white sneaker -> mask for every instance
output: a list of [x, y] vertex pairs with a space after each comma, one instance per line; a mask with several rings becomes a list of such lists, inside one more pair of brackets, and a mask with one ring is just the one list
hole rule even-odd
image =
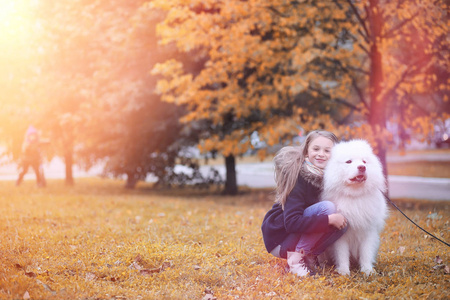
[[287, 252], [287, 261], [289, 268], [290, 273], [296, 274], [297, 276], [304, 277], [308, 275], [309, 271], [304, 262], [304, 254], [299, 252]]

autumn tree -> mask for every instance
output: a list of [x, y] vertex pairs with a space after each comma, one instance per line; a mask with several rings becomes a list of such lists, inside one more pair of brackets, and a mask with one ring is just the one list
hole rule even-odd
[[[19, 147], [24, 131], [30, 123], [43, 130], [44, 134], [51, 139], [51, 154], [63, 157], [66, 167], [66, 183], [73, 184], [74, 178], [72, 168], [74, 164], [87, 168], [97, 163], [105, 163], [105, 173], [116, 177], [127, 176], [127, 187], [134, 187], [137, 181], [145, 178], [148, 173], [153, 173], [163, 179], [175, 165], [178, 152], [192, 143], [196, 131], [194, 127], [182, 128], [178, 120], [185, 109], [174, 104], [162, 102], [154, 92], [156, 78], [149, 73], [151, 66], [167, 57], [176, 55], [176, 49], [157, 47], [154, 29], [159, 16], [152, 12], [147, 13], [142, 1], [134, 2], [115, 0], [111, 1], [61, 1], [54, 3], [47, 1], [36, 2], [30, 9], [28, 28], [19, 26], [12, 28], [8, 34], [23, 37], [19, 47], [11, 43], [4, 61], [14, 59], [14, 65], [2, 64], [2, 86], [10, 99], [3, 101], [1, 113], [5, 115], [0, 129], [10, 152]], [[32, 30], [34, 34], [27, 38], [25, 33]]]
[[[302, 3], [295, 1], [189, 1], [170, 0], [172, 1], [154, 1], [149, 5], [166, 13], [166, 18], [158, 27], [162, 45], [172, 44], [187, 55], [195, 51], [197, 59], [207, 59], [206, 64], [199, 74], [193, 74], [187, 70], [181, 61], [173, 59], [157, 65], [152, 72], [165, 77], [158, 82], [158, 89], [165, 101], [187, 106], [188, 112], [181, 120], [185, 123], [203, 121], [210, 125], [201, 135], [200, 150], [205, 151], [216, 150], [224, 156], [227, 173], [225, 192], [231, 194], [237, 193], [235, 165], [235, 157], [244, 153], [252, 147], [250, 137], [253, 132], [257, 132], [262, 140], [272, 146], [291, 138], [298, 132], [301, 125], [305, 130], [331, 126], [329, 115], [334, 104], [329, 101], [325, 103], [318, 93], [309, 91], [309, 86], [315, 77], [310, 78], [307, 67], [319, 54], [318, 40], [327, 39], [326, 35], [321, 36], [317, 31], [317, 22], [328, 16], [322, 16], [315, 20], [310, 16], [320, 16], [320, 2]], [[265, 156], [264, 149], [259, 155]]]
[[392, 140], [392, 133], [387, 130], [387, 123], [396, 124], [403, 142], [408, 142], [413, 136], [424, 139], [432, 133], [434, 120], [449, 118], [449, 106], [448, 98], [449, 90], [449, 47], [447, 34], [448, 30], [448, 5], [443, 1], [418, 1], [414, 0], [394, 1], [371, 0], [363, 1], [333, 1], [333, 5], [326, 8], [334, 11], [328, 26], [335, 26], [341, 29], [335, 37], [336, 44], [343, 50], [336, 54], [331, 44], [324, 48], [324, 54], [319, 58], [320, 66], [316, 71], [322, 74], [331, 70], [341, 75], [332, 87], [320, 89], [324, 96], [335, 101], [345, 99], [355, 107], [348, 106], [346, 117], [352, 115], [351, 120], [359, 122], [362, 126], [343, 127], [348, 132], [347, 137], [354, 136], [369, 139], [375, 147], [386, 169], [386, 152]]
[[38, 1], [35, 12], [35, 20], [37, 28], [36, 37], [30, 41], [30, 45], [36, 50], [39, 61], [37, 65], [39, 72], [37, 80], [40, 84], [35, 91], [34, 105], [40, 108], [39, 119], [44, 131], [51, 141], [52, 149], [63, 158], [65, 165], [65, 183], [71, 186], [74, 182], [73, 173], [73, 166], [76, 161], [75, 148], [85, 131], [83, 109], [87, 106], [93, 92], [92, 79], [97, 69], [97, 64], [108, 44], [103, 41], [109, 37], [101, 39], [98, 34], [104, 25], [105, 13], [101, 14], [100, 3], [90, 3], [90, 1], [60, 1], [56, 3], [49, 1]]
[[137, 14], [140, 2], [117, 1], [91, 1], [67, 2], [63, 1], [53, 5], [49, 2], [42, 2], [38, 10], [41, 26], [41, 38], [43, 57], [41, 66], [43, 79], [54, 83], [46, 86], [41, 98], [48, 99], [44, 107], [45, 111], [41, 114], [54, 145], [63, 155], [66, 166], [66, 183], [73, 184], [72, 166], [75, 162], [79, 165], [88, 168], [101, 161], [105, 166], [105, 174], [116, 176], [127, 175], [127, 187], [132, 188], [138, 180], [145, 178], [155, 160], [151, 154], [158, 151], [162, 152], [172, 143], [168, 140], [177, 138], [173, 131], [178, 132], [178, 108], [172, 109], [172, 104], [160, 103], [159, 98], [151, 92], [156, 80], [149, 76], [148, 68], [161, 54], [155, 46], [152, 22], [155, 16], [147, 15], [145, 20], [133, 19]]
[[[445, 2], [397, 1], [257, 1], [165, 1], [152, 1], [153, 7], [166, 12], [167, 16], [158, 28], [162, 44], [173, 44], [187, 54], [194, 49], [200, 50], [208, 61], [200, 74], [195, 76], [187, 72], [179, 61], [171, 60], [157, 66], [153, 71], [166, 77], [159, 82], [158, 88], [165, 101], [188, 106], [189, 112], [182, 120], [187, 123], [196, 120], [208, 120], [211, 129], [204, 133], [201, 148], [206, 151], [216, 149], [231, 160], [236, 155], [243, 154], [250, 146], [248, 136], [255, 131], [270, 145], [278, 144], [288, 134], [298, 131], [298, 126], [309, 129], [320, 127], [335, 131], [344, 138], [361, 137], [370, 139], [385, 166], [385, 154], [393, 135], [387, 130], [387, 122], [397, 123], [402, 129], [409, 128], [425, 136], [431, 131], [433, 118], [447, 118], [448, 114], [439, 109], [448, 101], [448, 82], [441, 77], [448, 74], [448, 44], [445, 36], [447, 31]], [[228, 168], [227, 173], [234, 174], [234, 169]]]
[[184, 107], [161, 101], [159, 96], [154, 92], [157, 78], [149, 72], [154, 65], [170, 57], [177, 57], [177, 50], [173, 47], [158, 47], [155, 30], [157, 22], [161, 21], [161, 17], [155, 10], [150, 11], [145, 5], [140, 7], [137, 5], [125, 11], [118, 7], [120, 21], [115, 20], [113, 28], [116, 36], [120, 37], [119, 42], [114, 44], [105, 52], [102, 64], [96, 77], [96, 102], [92, 103], [97, 118], [92, 118], [88, 123], [93, 130], [79, 154], [88, 165], [98, 160], [105, 162], [105, 174], [115, 177], [126, 176], [126, 188], [134, 188], [139, 180], [144, 180], [149, 173], [158, 178], [158, 184], [167, 184], [175, 176], [174, 168], [177, 163], [181, 163], [179, 152], [196, 142], [196, 131], [182, 126], [178, 120], [185, 112]]

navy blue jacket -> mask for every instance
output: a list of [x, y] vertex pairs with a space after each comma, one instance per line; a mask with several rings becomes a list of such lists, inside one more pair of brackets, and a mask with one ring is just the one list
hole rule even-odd
[[299, 175], [296, 183], [293, 189], [288, 196], [283, 210], [281, 204], [275, 203], [271, 209], [266, 213], [261, 227], [265, 246], [269, 253], [277, 246], [281, 244], [290, 233], [302, 233], [325, 232], [328, 228], [328, 215], [306, 217], [302, 214], [307, 207], [319, 202], [321, 188], [321, 177], [319, 181], [317, 176], [302, 168]]

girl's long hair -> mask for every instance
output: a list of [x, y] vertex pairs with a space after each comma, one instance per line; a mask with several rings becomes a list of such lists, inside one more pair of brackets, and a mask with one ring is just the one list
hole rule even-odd
[[316, 130], [309, 133], [303, 143], [299, 146], [288, 146], [284, 147], [277, 152], [273, 160], [275, 167], [275, 180], [276, 184], [275, 197], [275, 202], [281, 204], [283, 208], [287, 197], [294, 187], [297, 181], [301, 169], [307, 155], [308, 148], [311, 142], [318, 137], [321, 136], [329, 138], [335, 145], [338, 141], [337, 137], [331, 132], [320, 130]]

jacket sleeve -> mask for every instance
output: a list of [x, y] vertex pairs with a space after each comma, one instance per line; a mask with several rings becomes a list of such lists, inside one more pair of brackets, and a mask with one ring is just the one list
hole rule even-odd
[[323, 232], [327, 230], [328, 226], [328, 215], [312, 216], [305, 216], [303, 215], [306, 208], [318, 202], [318, 195], [310, 192], [312, 186], [308, 183], [300, 176], [299, 177], [296, 184], [288, 196], [284, 208], [284, 223], [286, 231], [290, 233], [306, 233]]

